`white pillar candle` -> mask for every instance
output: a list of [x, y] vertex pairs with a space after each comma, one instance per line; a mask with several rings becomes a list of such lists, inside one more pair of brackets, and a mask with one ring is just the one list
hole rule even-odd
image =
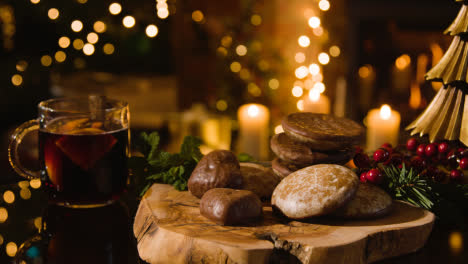
[[270, 116], [268, 108], [259, 104], [247, 104], [240, 107], [238, 111], [239, 128], [238, 149], [238, 153], [244, 152], [260, 160], [267, 160], [269, 155], [269, 122]]
[[392, 110], [389, 105], [384, 104], [380, 109], [372, 109], [368, 114], [366, 118], [367, 128], [367, 134], [366, 147], [368, 151], [372, 151], [378, 148], [385, 143], [389, 143], [396, 147], [398, 140], [400, 125], [400, 114], [396, 111]]
[[328, 114], [330, 113], [330, 102], [327, 96], [326, 96], [322, 94], [316, 89], [311, 89], [308, 95], [304, 100], [303, 108], [305, 112]]

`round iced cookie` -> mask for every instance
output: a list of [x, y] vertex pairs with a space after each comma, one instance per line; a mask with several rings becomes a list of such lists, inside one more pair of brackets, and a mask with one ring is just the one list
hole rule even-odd
[[293, 219], [301, 219], [328, 214], [346, 204], [355, 194], [359, 184], [358, 178], [353, 171], [343, 166], [332, 164], [320, 164], [304, 168], [292, 173], [282, 180], [275, 189], [272, 196], [271, 203], [286, 216]]

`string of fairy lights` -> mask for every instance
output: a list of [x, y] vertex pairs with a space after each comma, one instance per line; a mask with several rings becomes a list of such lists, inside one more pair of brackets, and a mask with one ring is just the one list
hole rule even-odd
[[[17, 200], [15, 192], [16, 192], [22, 200], [30, 200], [32, 196], [31, 189], [39, 189], [41, 186], [41, 181], [38, 179], [33, 179], [29, 181], [21, 181], [17, 183], [18, 187], [11, 186], [10, 189], [5, 190], [0, 196], [0, 215], [0, 225], [8, 221], [9, 217], [8, 209], [13, 206]], [[5, 251], [8, 257], [14, 257], [18, 250], [18, 245], [13, 241], [8, 241], [8, 238], [0, 234], [0, 246], [5, 244]], [[32, 219], [31, 223], [34, 227], [40, 231], [42, 224], [42, 217], [37, 217]]]
[[[328, 39], [327, 33], [322, 24], [319, 16], [320, 12], [328, 12], [332, 6], [328, 0], [319, 0], [317, 6], [320, 11], [316, 11], [313, 9], [309, 9], [305, 15], [308, 16], [307, 20], [308, 26], [311, 30], [312, 34], [304, 34], [298, 37], [297, 42], [300, 50], [295, 53], [294, 60], [298, 65], [294, 72], [296, 79], [291, 90], [292, 95], [299, 99], [296, 104], [297, 110], [304, 111], [304, 100], [318, 101], [321, 95], [326, 89], [324, 82], [322, 70], [322, 66], [329, 64], [331, 57], [338, 57], [341, 52], [340, 48], [336, 45], [329, 46], [328, 53], [322, 50], [318, 54], [309, 48], [312, 43], [316, 43], [322, 38]], [[276, 127], [274, 131], [279, 133], [280, 127]]]
[[[92, 56], [96, 51], [96, 45], [100, 39], [99, 34], [105, 33], [107, 29], [107, 24], [102, 21], [98, 20], [93, 23], [92, 28], [94, 30], [87, 33], [84, 39], [78, 37], [73, 39], [71, 36], [60, 36], [57, 43], [59, 49], [51, 54], [47, 54], [40, 57], [40, 64], [45, 67], [50, 67], [54, 62], [58, 64], [65, 62], [67, 59], [66, 49], [72, 47], [76, 50], [81, 50], [85, 56]], [[12, 75], [11, 82], [14, 86], [21, 86], [23, 83], [23, 76], [29, 64], [27, 60], [19, 60], [16, 65], [17, 72]], [[169, 7], [166, 0], [155, 0], [155, 6], [156, 14], [159, 19], [166, 19], [169, 15]], [[116, 16], [123, 13], [122, 3], [114, 2], [108, 6], [108, 11], [111, 15]], [[80, 19], [76, 19], [70, 22], [71, 33], [79, 33], [83, 31], [85, 27]], [[62, 10], [52, 7], [47, 10], [47, 15], [50, 21], [55, 21], [60, 19]], [[146, 37], [152, 38], [157, 37], [159, 30], [155, 24], [148, 24], [145, 28]], [[122, 26], [129, 29], [134, 27], [136, 23], [135, 17], [131, 15], [125, 15], [122, 19]], [[115, 51], [115, 45], [111, 43], [104, 43], [102, 46], [102, 52], [106, 55], [112, 55]], [[82, 57], [78, 57], [73, 60], [74, 65], [77, 69], [81, 69], [86, 66], [86, 62]], [[30, 0], [31, 4], [36, 5], [40, 4], [42, 0]], [[89, 0], [75, 0], [80, 4], [86, 4]], [[6, 14], [5, 11], [0, 14]]]

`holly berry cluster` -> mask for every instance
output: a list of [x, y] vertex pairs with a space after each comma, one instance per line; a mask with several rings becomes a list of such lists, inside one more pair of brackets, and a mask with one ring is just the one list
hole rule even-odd
[[385, 143], [369, 157], [362, 149], [358, 149], [353, 160], [358, 169], [361, 182], [370, 182], [376, 184], [382, 183], [384, 179], [382, 172], [382, 166], [390, 166], [392, 165], [401, 169], [404, 163], [406, 168], [411, 168], [421, 176], [432, 180], [436, 182], [444, 183], [453, 182], [457, 183], [461, 182], [464, 175], [464, 170], [468, 170], [468, 148], [449, 144], [445, 141], [437, 143], [423, 144], [419, 143], [416, 138], [411, 138], [407, 141], [406, 146], [400, 146], [393, 148], [391, 144]]

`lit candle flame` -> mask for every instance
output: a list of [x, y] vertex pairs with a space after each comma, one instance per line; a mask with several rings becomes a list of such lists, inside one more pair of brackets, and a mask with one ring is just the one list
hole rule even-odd
[[391, 116], [391, 109], [389, 105], [385, 104], [381, 106], [380, 111], [380, 117], [384, 120], [389, 120]]
[[252, 105], [250, 106], [249, 107], [247, 112], [248, 114], [248, 116], [253, 117], [259, 116], [258, 115], [260, 110], [259, 109], [256, 105]]

